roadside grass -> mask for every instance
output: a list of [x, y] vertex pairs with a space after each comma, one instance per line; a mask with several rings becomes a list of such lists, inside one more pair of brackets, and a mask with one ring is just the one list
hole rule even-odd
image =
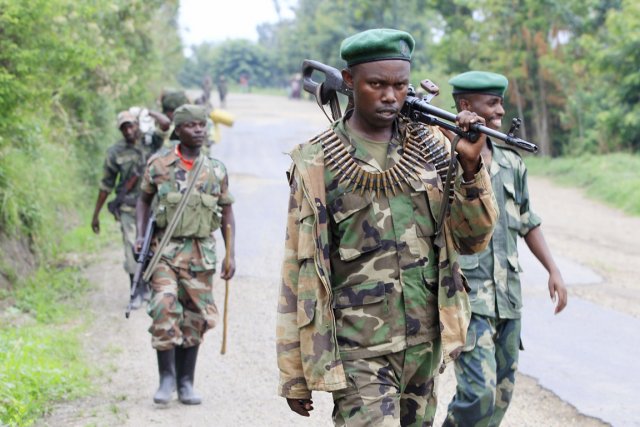
[[588, 196], [621, 210], [630, 215], [640, 216], [640, 154], [615, 153], [606, 155], [593, 155], [576, 157], [548, 158], [530, 156], [524, 157], [529, 171], [533, 175], [549, 177], [560, 185], [583, 188]]
[[93, 235], [87, 221], [66, 233], [55, 249], [49, 262], [44, 262], [31, 277], [15, 280], [12, 289], [3, 291], [0, 297], [0, 382], [0, 426], [28, 426], [47, 413], [56, 402], [78, 398], [90, 394], [92, 390], [90, 379], [95, 373], [95, 368], [89, 366], [84, 360], [81, 335], [86, 329], [88, 321], [83, 312], [83, 299], [92, 286], [82, 276], [80, 268], [93, 260], [90, 256], [77, 255], [94, 253], [114, 240], [118, 235], [114, 220], [105, 219], [100, 237]]

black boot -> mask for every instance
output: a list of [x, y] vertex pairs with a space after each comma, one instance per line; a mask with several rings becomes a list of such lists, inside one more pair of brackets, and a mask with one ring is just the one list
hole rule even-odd
[[175, 349], [163, 351], [157, 351], [157, 355], [160, 381], [159, 382], [159, 387], [154, 396], [154, 402], [160, 404], [168, 404], [176, 387], [175, 354], [176, 354]]
[[179, 399], [183, 404], [192, 405], [200, 404], [202, 400], [199, 394], [197, 394], [193, 388], [195, 367], [196, 365], [197, 355], [199, 346], [195, 346], [186, 348], [179, 346], [176, 349], [176, 364], [178, 388], [178, 395]]

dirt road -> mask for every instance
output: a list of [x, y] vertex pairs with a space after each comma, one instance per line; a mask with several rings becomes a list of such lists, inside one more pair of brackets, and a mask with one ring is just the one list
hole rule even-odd
[[[238, 225], [237, 244], [237, 276], [231, 281], [229, 342], [226, 356], [220, 355], [221, 327], [208, 333], [201, 349], [195, 384], [205, 400], [201, 406], [188, 407], [174, 401], [164, 408], [155, 406], [151, 399], [157, 385], [157, 367], [148, 332], [149, 319], [142, 309], [126, 320], [123, 313], [126, 303], [127, 279], [121, 267], [121, 248], [114, 247], [102, 254], [100, 259], [86, 269], [85, 275], [96, 286], [87, 303], [91, 325], [86, 336], [85, 354], [97, 371], [94, 396], [61, 404], [39, 426], [330, 426], [332, 403], [328, 393], [315, 393], [315, 410], [308, 420], [290, 412], [282, 398], [276, 396], [277, 374], [275, 355], [275, 314], [287, 192], [284, 173], [288, 165], [287, 157], [282, 154], [323, 128], [327, 123], [314, 103], [233, 93], [228, 99], [228, 111], [237, 117], [233, 128], [223, 128], [223, 141], [215, 147], [216, 156], [224, 161], [230, 172], [230, 186], [237, 200], [234, 208]], [[627, 217], [585, 199], [577, 191], [554, 187], [547, 180], [531, 179], [531, 192], [536, 208], [544, 218], [544, 227], [552, 250], [597, 270], [605, 279], [605, 284], [570, 289], [571, 297], [580, 297], [639, 317], [638, 283], [631, 280], [631, 258], [639, 259], [640, 219]], [[540, 387], [534, 379], [519, 374], [513, 402], [503, 426], [602, 426], [608, 424], [582, 415], [551, 392]], [[436, 420], [439, 426], [455, 386], [451, 365], [441, 378], [439, 386], [440, 404]], [[222, 311], [224, 282], [217, 278], [215, 296]], [[619, 249], [627, 248], [628, 259], [620, 259]]]

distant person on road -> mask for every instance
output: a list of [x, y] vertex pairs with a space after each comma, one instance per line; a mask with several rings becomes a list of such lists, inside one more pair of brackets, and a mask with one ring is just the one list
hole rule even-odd
[[[489, 178], [480, 156], [480, 146], [463, 139], [458, 144], [453, 202], [438, 235], [439, 211], [448, 200], [434, 165], [415, 153], [450, 145], [438, 129], [411, 122], [399, 114], [407, 96], [414, 39], [408, 33], [392, 29], [375, 29], [356, 34], [342, 41], [340, 52], [348, 67], [341, 72], [346, 85], [353, 90], [354, 107], [326, 131], [291, 151], [292, 165], [289, 171], [290, 196], [277, 323], [277, 350], [280, 375], [279, 394], [286, 399], [291, 410], [306, 417], [313, 408], [312, 390], [332, 391], [334, 400], [333, 421], [338, 426], [431, 426], [436, 409], [435, 380], [443, 355], [448, 362], [463, 348], [470, 311], [464, 283], [457, 261], [458, 253], [473, 253], [484, 249], [489, 242], [497, 214]], [[456, 118], [463, 129], [485, 120], [473, 113], [463, 112]]]
[[228, 92], [228, 84], [225, 75], [220, 75], [220, 76], [217, 83], [217, 89], [219, 97], [220, 105], [221, 108], [226, 108], [226, 99]]
[[[497, 426], [501, 423], [512, 397], [518, 361], [519, 351], [523, 349], [521, 339], [521, 315], [522, 299], [517, 248], [517, 236], [523, 237], [530, 250], [549, 273], [548, 290], [552, 301], [556, 302], [555, 313], [562, 311], [567, 303], [567, 293], [562, 276], [547, 246], [540, 225], [542, 220], [531, 210], [527, 182], [527, 170], [519, 154], [513, 149], [496, 144], [487, 137], [482, 146], [482, 156], [489, 173], [500, 211], [499, 219], [490, 244], [485, 250], [477, 254], [460, 256], [459, 262], [471, 288], [469, 293], [472, 315], [464, 350], [455, 363], [457, 392], [449, 406], [445, 426], [475, 427], [480, 426]], [[495, 130], [500, 130], [504, 113], [503, 102], [508, 83], [507, 78], [499, 74], [479, 71], [470, 71], [450, 79], [457, 110], [475, 112], [487, 122], [486, 126]]]
[[[103, 175], [91, 223], [93, 232], [99, 235], [100, 229], [99, 214], [109, 194], [115, 189], [116, 197], [108, 206], [110, 211], [120, 224], [122, 233], [125, 257], [124, 268], [132, 281], [136, 266], [136, 262], [133, 250], [135, 241], [135, 207], [140, 188], [140, 178], [146, 161], [155, 150], [160, 147], [163, 141], [161, 135], [153, 133], [149, 144], [145, 144], [146, 140], [139, 130], [137, 117], [126, 109], [117, 115], [117, 126], [123, 138], [107, 150], [103, 168]], [[136, 309], [140, 307], [145, 296], [145, 289], [140, 288], [132, 303], [132, 308]]]
[[[157, 226], [151, 250], [161, 254], [160, 261], [153, 271], [150, 281], [152, 293], [147, 312], [153, 318], [150, 329], [152, 346], [157, 352], [160, 384], [153, 401], [160, 404], [168, 404], [175, 389], [182, 404], [201, 404], [201, 398], [193, 387], [198, 350], [205, 332], [217, 325], [218, 311], [212, 295], [213, 277], [216, 270], [216, 244], [213, 233], [220, 228], [230, 230], [230, 234], [222, 234], [230, 250], [222, 263], [221, 279], [231, 279], [235, 271], [234, 242], [235, 224], [226, 168], [222, 163], [203, 154], [202, 147], [206, 140], [206, 109], [201, 106], [186, 104], [176, 109], [173, 118], [175, 130], [180, 142], [175, 146], [164, 148], [149, 160], [143, 178], [136, 211], [137, 229], [136, 248], [141, 247], [150, 213], [152, 200], [157, 194], [158, 202], [154, 210]], [[174, 219], [176, 209], [192, 178], [196, 180], [185, 208], [167, 245], [163, 248], [158, 247], [166, 229]], [[198, 176], [193, 177], [201, 162], [202, 168]]]

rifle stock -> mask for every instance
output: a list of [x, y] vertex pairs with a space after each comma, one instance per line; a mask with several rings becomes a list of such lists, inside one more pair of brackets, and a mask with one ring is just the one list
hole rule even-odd
[[143, 275], [153, 254], [150, 249], [151, 243], [155, 229], [155, 215], [152, 215], [149, 219], [146, 228], [143, 243], [141, 249], [136, 258], [136, 270], [134, 274], [130, 294], [130, 300], [125, 312], [125, 317], [128, 318], [132, 309], [132, 303], [139, 287], [144, 285]]

